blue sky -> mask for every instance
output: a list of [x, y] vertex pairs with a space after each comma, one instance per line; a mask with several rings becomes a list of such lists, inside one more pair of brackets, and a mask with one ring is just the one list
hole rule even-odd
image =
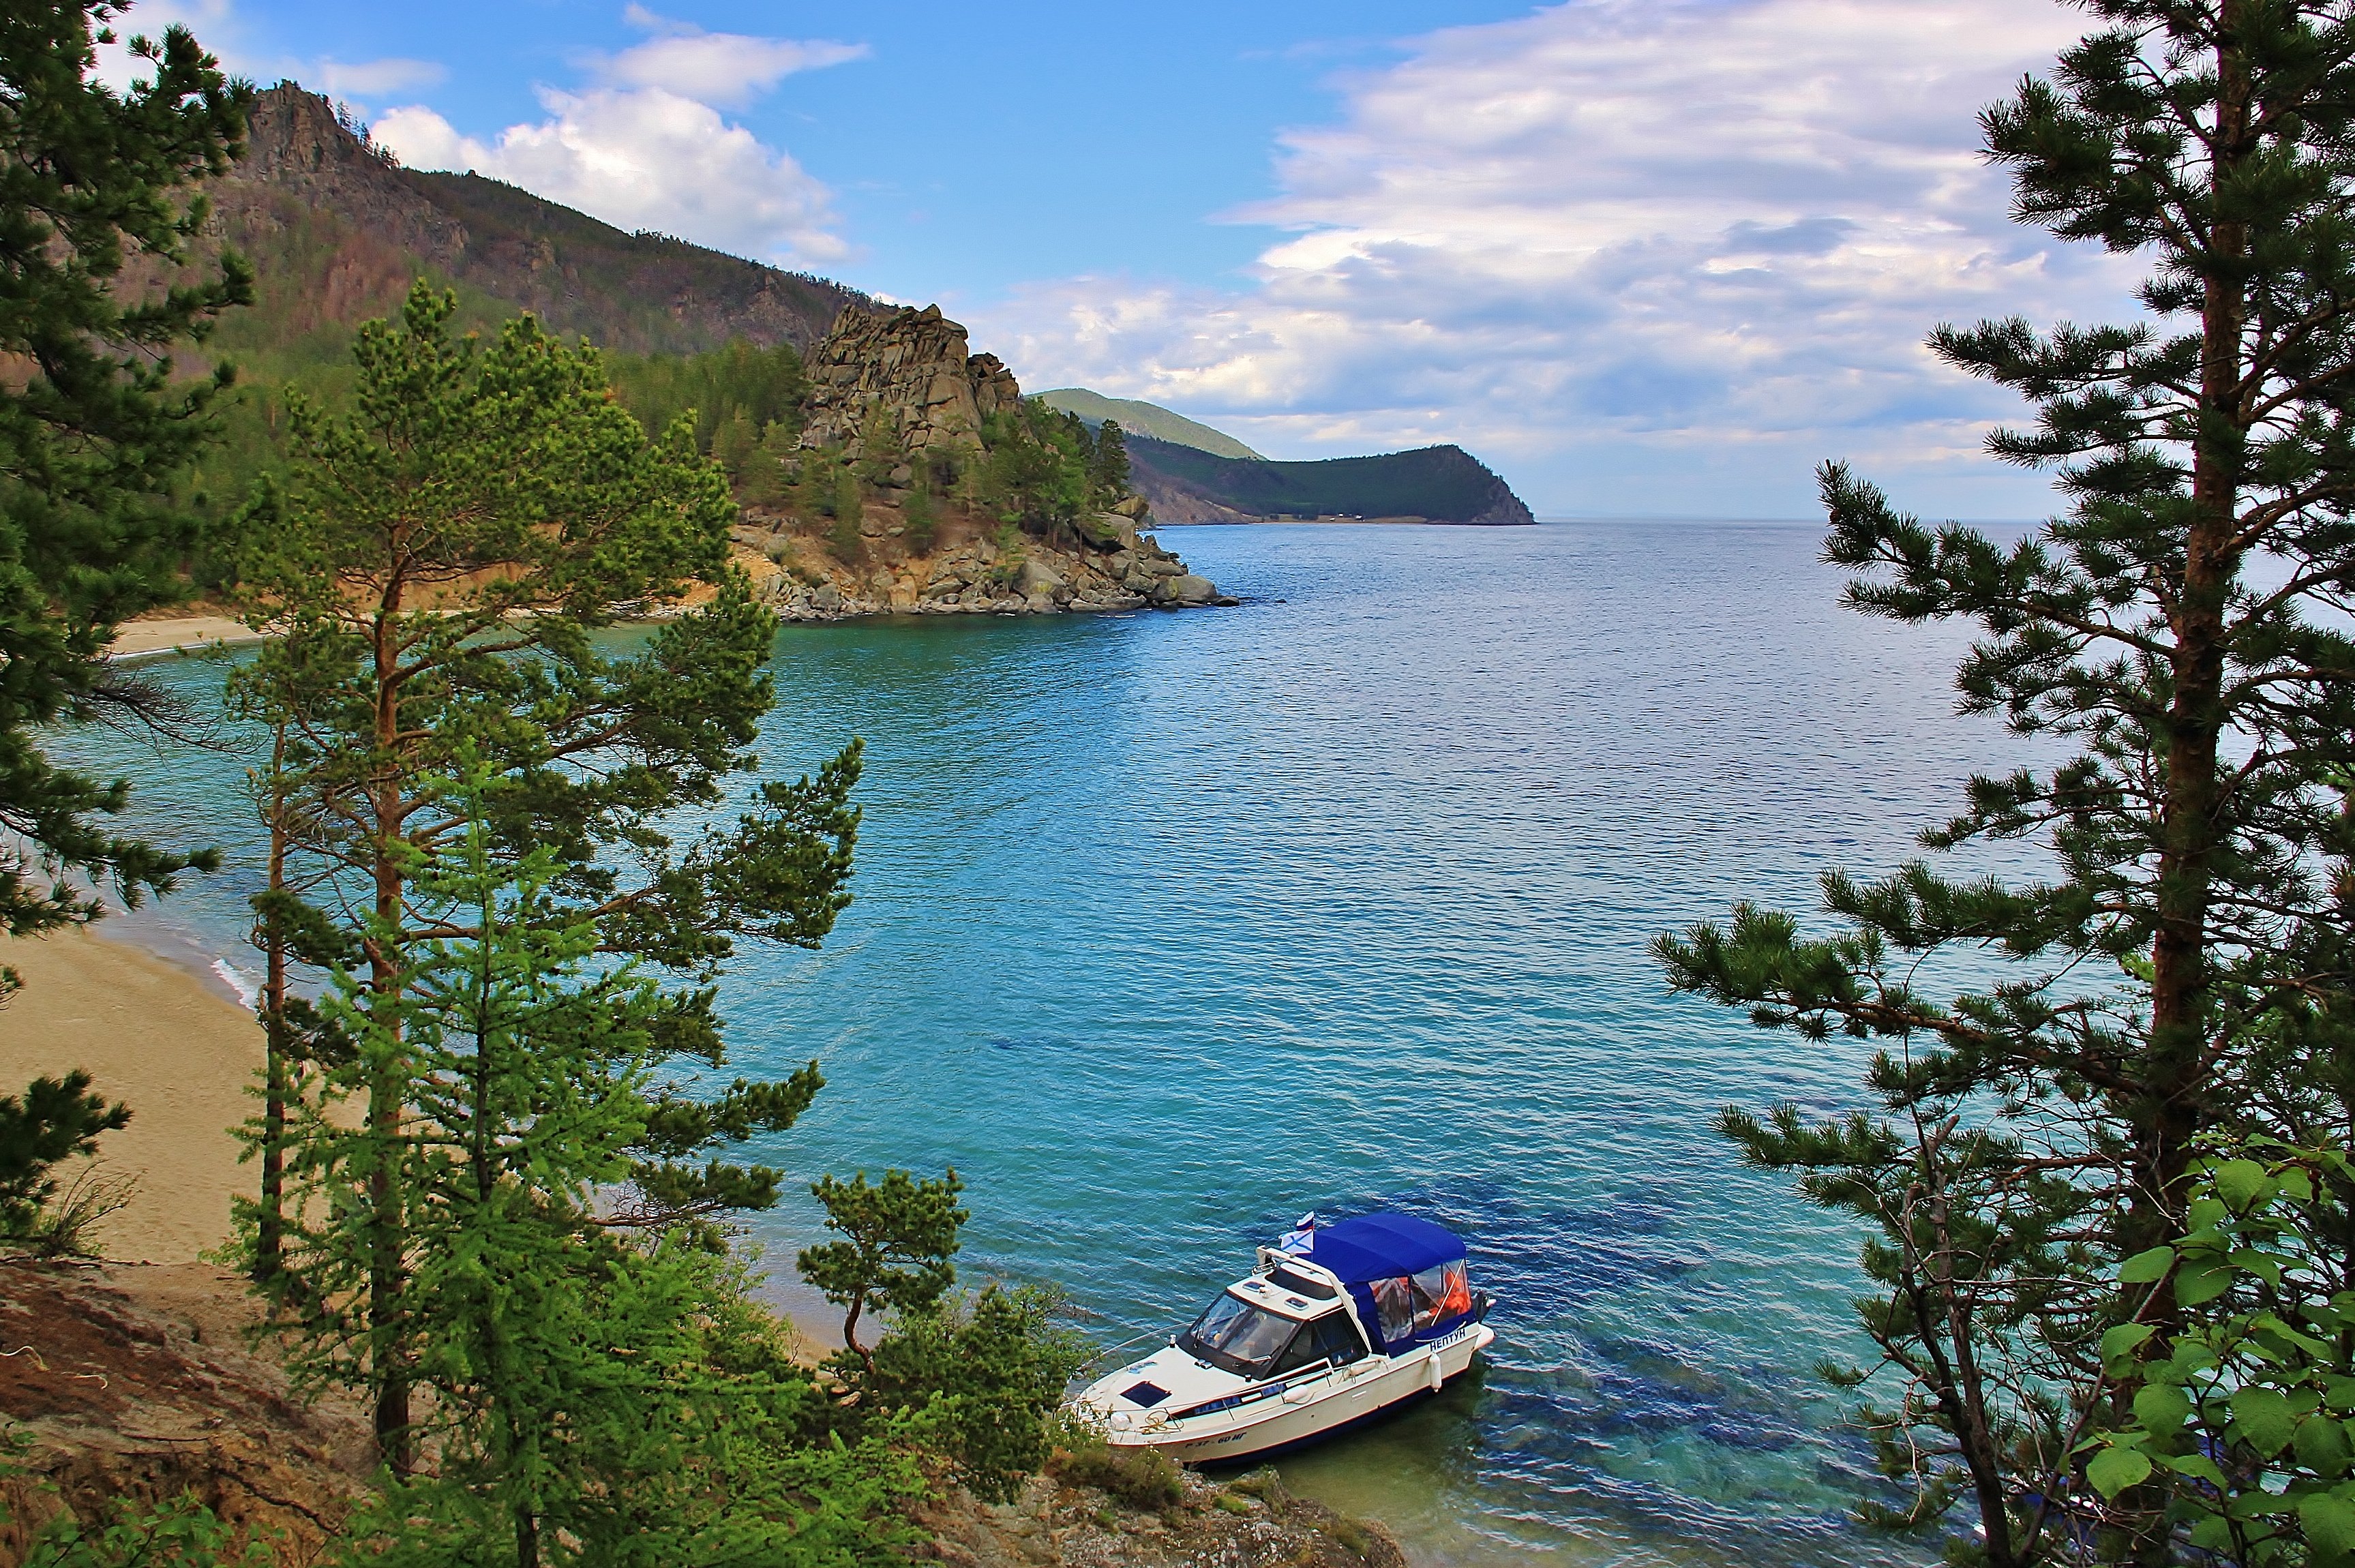
[[312, 0], [145, 0], [131, 25], [184, 19], [234, 68], [266, 83], [287, 75], [354, 103], [411, 165], [482, 169], [613, 220], [828, 274], [892, 298], [941, 304], [1033, 389], [1074, 383], [1169, 404], [1281, 457], [1325, 456], [1455, 440], [1496, 464], [1542, 515], [1806, 516], [1816, 461], [1847, 456], [1925, 513], [2030, 516], [2048, 506], [2043, 483], [1980, 456], [1978, 437], [2018, 406], [1931, 363], [1919, 343], [1934, 322], [2019, 311], [2038, 320], [2124, 316], [2134, 267], [2009, 225], [2001, 181], [1974, 155], [1975, 111], [2079, 32], [2083, 15], [2042, 0], [1577, 0], [1550, 7], [1427, 0], [1198, 0], [1187, 5], [592, 3], [341, 5]]

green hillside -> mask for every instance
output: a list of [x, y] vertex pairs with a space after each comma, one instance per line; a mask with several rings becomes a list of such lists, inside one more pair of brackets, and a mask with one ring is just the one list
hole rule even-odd
[[1220, 457], [1189, 447], [1138, 435], [1127, 443], [1139, 488], [1154, 500], [1155, 514], [1180, 521], [1183, 497], [1206, 499], [1245, 517], [1412, 517], [1436, 522], [1476, 524], [1520, 524], [1535, 519], [1501, 477], [1457, 445], [1443, 445], [1389, 454], [1305, 462], [1246, 461]]
[[1263, 455], [1230, 435], [1150, 402], [1106, 397], [1085, 389], [1067, 387], [1035, 394], [1037, 400], [1075, 415], [1092, 427], [1111, 419], [1129, 434], [1141, 434], [1231, 459], [1263, 461]]

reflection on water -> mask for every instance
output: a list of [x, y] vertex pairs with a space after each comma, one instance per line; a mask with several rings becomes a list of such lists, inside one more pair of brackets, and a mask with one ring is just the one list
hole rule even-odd
[[[770, 773], [799, 773], [857, 734], [869, 742], [858, 901], [824, 952], [746, 950], [721, 996], [740, 1068], [777, 1072], [817, 1056], [831, 1083], [801, 1128], [756, 1154], [794, 1172], [956, 1166], [974, 1212], [964, 1273], [1060, 1280], [1109, 1341], [1173, 1330], [1299, 1213], [1398, 1206], [1462, 1230], [1501, 1333], [1486, 1376], [1387, 1424], [1286, 1462], [1299, 1489], [1392, 1525], [1425, 1563], [1857, 1563], [1891, 1562], [1893, 1547], [1846, 1522], [1870, 1457], [1808, 1368], [1859, 1350], [1848, 1317], [1856, 1239], [1732, 1158], [1710, 1130], [1718, 1106], [1790, 1098], [1826, 1112], [1855, 1104], [1861, 1051], [1755, 1034], [1738, 1019], [1666, 996], [1646, 941], [1747, 895], [1804, 907], [1826, 867], [1888, 868], [1951, 805], [1963, 774], [2011, 758], [1998, 732], [1951, 718], [1946, 676], [1962, 640], [1901, 632], [1842, 613], [1806, 527], [1592, 523], [1510, 531], [1296, 527], [1173, 534], [1190, 563], [1251, 602], [1220, 613], [787, 628], [778, 643], [782, 702], [763, 745]], [[149, 933], [232, 955], [258, 863], [231, 758], [176, 757], [165, 770], [115, 752], [142, 772], [144, 817], [229, 843], [235, 864], [150, 919]], [[815, 1209], [798, 1187], [759, 1235], [783, 1259], [816, 1231]], [[196, 689], [218, 681], [218, 667], [184, 662], [162, 673]]]

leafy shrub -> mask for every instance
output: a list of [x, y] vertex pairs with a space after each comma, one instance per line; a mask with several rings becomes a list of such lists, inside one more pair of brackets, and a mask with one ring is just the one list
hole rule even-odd
[[1176, 1507], [1184, 1498], [1179, 1467], [1157, 1448], [1114, 1448], [1099, 1438], [1079, 1438], [1070, 1447], [1056, 1454], [1052, 1466], [1053, 1474], [1069, 1485], [1096, 1488], [1135, 1509], [1158, 1510]]

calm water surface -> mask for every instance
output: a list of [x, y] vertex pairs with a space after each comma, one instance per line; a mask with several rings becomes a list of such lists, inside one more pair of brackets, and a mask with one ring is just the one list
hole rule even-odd
[[[831, 1082], [802, 1127], [761, 1154], [794, 1172], [954, 1166], [968, 1182], [967, 1276], [1050, 1277], [1069, 1287], [1103, 1342], [1176, 1328], [1298, 1213], [1400, 1206], [1466, 1232], [1501, 1335], [1483, 1382], [1286, 1466], [1297, 1488], [1393, 1525], [1424, 1563], [1857, 1563], [1891, 1562], [1892, 1547], [1844, 1520], [1869, 1458], [1808, 1369], [1824, 1355], [1853, 1354], [1854, 1236], [1732, 1159], [1710, 1127], [1718, 1106], [1791, 1098], [1827, 1111], [1854, 1104], [1860, 1051], [1772, 1036], [1665, 990], [1645, 943], [1745, 896], [1804, 906], [1825, 867], [1888, 868], [1955, 805], [1961, 778], [2019, 754], [1990, 724], [1952, 717], [1948, 676], [1964, 635], [1902, 632], [1841, 610], [1813, 527], [1584, 522], [1512, 530], [1310, 526], [1169, 531], [1165, 538], [1243, 607], [1101, 619], [946, 620], [785, 629], [765, 759], [771, 773], [799, 773], [855, 735], [869, 747], [857, 901], [823, 952], [746, 951], [724, 987], [738, 1068], [777, 1072], [816, 1056]], [[165, 950], [236, 964], [256, 862], [233, 758], [112, 752], [142, 776], [142, 816], [231, 845], [232, 869], [118, 929]], [[815, 1226], [805, 1195], [760, 1225], [781, 1261]], [[151, 667], [196, 691], [218, 683], [217, 660]]]

